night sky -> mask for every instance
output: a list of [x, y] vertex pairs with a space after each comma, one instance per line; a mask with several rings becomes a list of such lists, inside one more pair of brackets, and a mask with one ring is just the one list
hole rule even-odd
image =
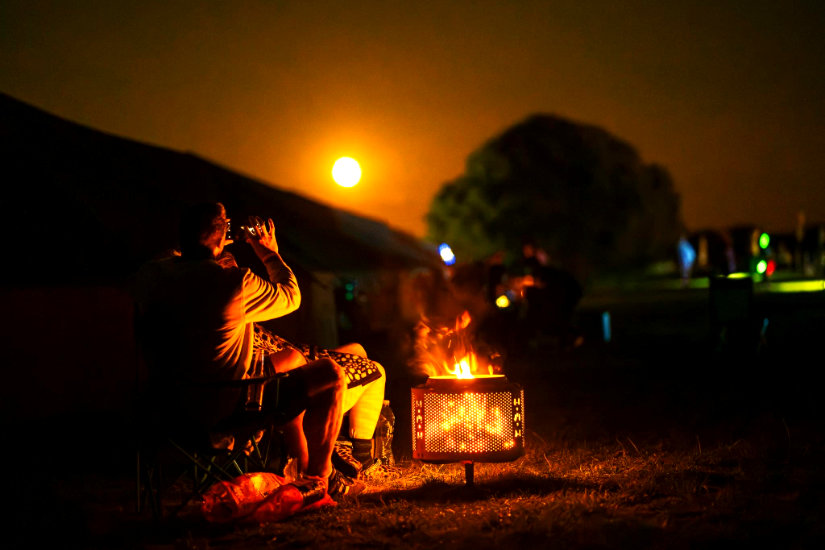
[[[264, 1], [69, 1], [3, 0], [0, 4], [0, 91], [65, 118], [123, 137], [194, 153], [239, 172], [326, 203], [366, 215], [423, 237], [425, 212], [440, 185], [462, 173], [466, 155], [500, 132], [534, 113], [546, 113], [601, 127], [636, 147], [644, 160], [667, 167], [682, 198], [684, 220], [692, 230], [753, 222], [773, 231], [791, 231], [801, 209], [810, 223], [825, 220], [825, 2], [818, 1], [498, 1], [400, 2]], [[335, 159], [346, 154], [360, 160], [364, 175], [360, 185], [350, 189], [337, 188], [329, 174]]]

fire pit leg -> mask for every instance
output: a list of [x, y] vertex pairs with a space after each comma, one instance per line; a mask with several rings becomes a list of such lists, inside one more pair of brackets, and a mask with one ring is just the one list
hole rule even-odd
[[465, 467], [465, 480], [466, 486], [470, 487], [474, 487], [474, 463], [471, 461], [464, 461], [463, 463]]

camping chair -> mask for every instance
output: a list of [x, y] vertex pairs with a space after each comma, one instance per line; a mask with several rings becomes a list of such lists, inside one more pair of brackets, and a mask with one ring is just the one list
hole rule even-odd
[[[147, 388], [141, 396], [136, 468], [137, 512], [142, 512], [148, 500], [152, 515], [156, 520], [164, 517], [163, 502], [165, 494], [174, 486], [181, 487], [183, 495], [178, 506], [170, 514], [173, 518], [190, 502], [216, 482], [229, 480], [244, 473], [283, 467], [285, 460], [280, 434], [259, 411], [260, 402], [248, 402], [246, 396], [266, 384], [268, 392], [277, 391], [282, 374], [164, 389]], [[193, 393], [218, 399], [221, 393], [225, 398], [227, 393], [238, 396], [238, 406], [233, 414], [211, 425], [197, 419], [186, 409], [184, 396]], [[277, 458], [272, 450], [280, 449]]]
[[[271, 469], [282, 470], [286, 461], [285, 448], [280, 434], [260, 412], [262, 391], [250, 392], [268, 385], [267, 391], [279, 396], [281, 374], [268, 373], [263, 357], [256, 357], [254, 376], [246, 379], [171, 386], [161, 373], [152, 376], [146, 353], [148, 332], [158, 333], [142, 314], [136, 303], [133, 318], [136, 356], [135, 386], [136, 390], [136, 511], [141, 513], [148, 501], [153, 517], [157, 520], [163, 517], [164, 494], [175, 485], [188, 486], [188, 494], [174, 511], [173, 516], [215, 482], [230, 479], [243, 473]], [[186, 406], [192, 396], [199, 396], [196, 401], [209, 404], [236, 403], [235, 410], [219, 418], [210, 418], [210, 411], [193, 411]], [[217, 435], [230, 444], [216, 444]], [[258, 397], [251, 403], [247, 396], [254, 394]]]

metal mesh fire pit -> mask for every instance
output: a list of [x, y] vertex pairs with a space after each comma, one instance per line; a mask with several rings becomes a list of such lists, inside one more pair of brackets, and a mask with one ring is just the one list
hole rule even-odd
[[522, 386], [509, 382], [504, 375], [487, 375], [470, 378], [459, 378], [447, 376], [430, 376], [426, 383], [412, 388], [412, 400], [413, 458], [432, 463], [462, 462], [465, 466], [465, 480], [468, 485], [473, 485], [473, 462], [505, 462], [514, 460], [524, 454], [524, 396]]

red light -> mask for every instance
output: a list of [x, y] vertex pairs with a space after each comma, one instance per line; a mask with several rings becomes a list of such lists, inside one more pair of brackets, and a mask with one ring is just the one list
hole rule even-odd
[[776, 265], [775, 260], [772, 259], [767, 261], [766, 274], [768, 277], [772, 276], [775, 271]]

